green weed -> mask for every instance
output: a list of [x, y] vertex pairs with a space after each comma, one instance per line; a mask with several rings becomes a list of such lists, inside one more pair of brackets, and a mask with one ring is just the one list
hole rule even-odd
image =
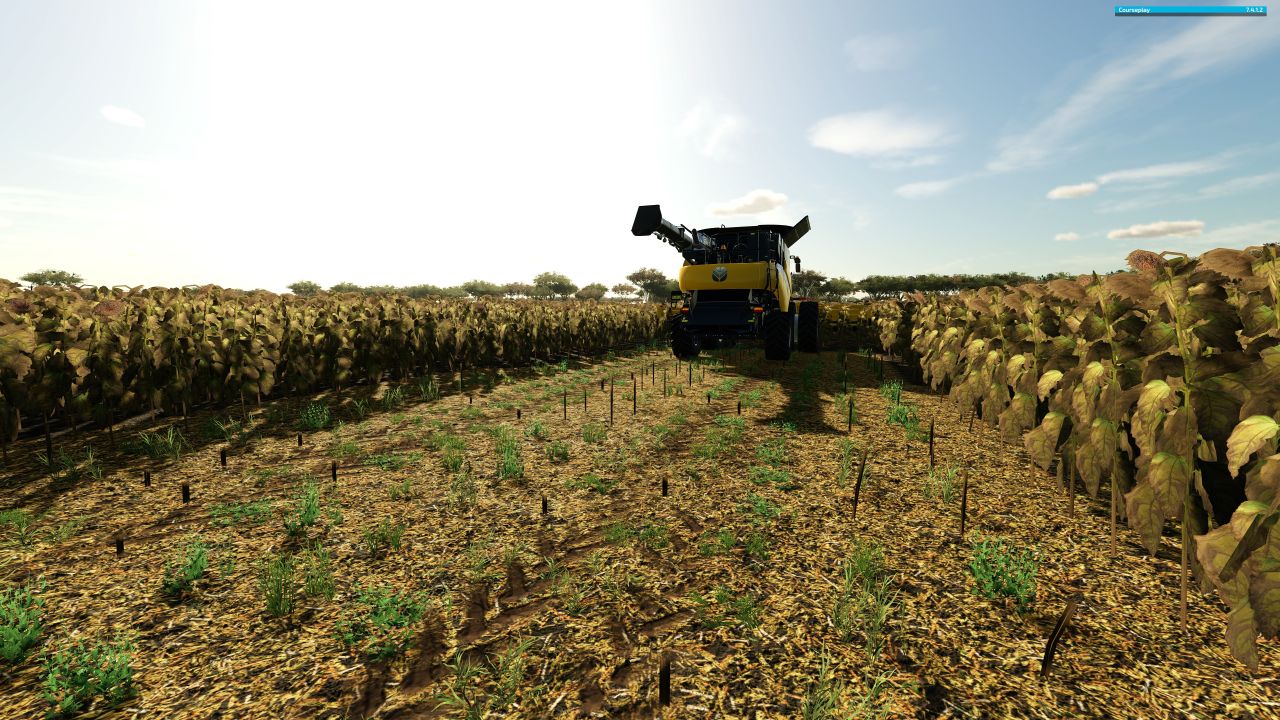
[[87, 644], [81, 638], [68, 643], [45, 658], [45, 670], [42, 695], [49, 707], [45, 718], [62, 718], [77, 714], [98, 697], [102, 698], [101, 709], [113, 708], [134, 695], [133, 672], [129, 662], [135, 646], [127, 640]]
[[416, 626], [425, 615], [429, 607], [428, 600], [424, 593], [395, 592], [388, 588], [365, 589], [357, 585], [355, 601], [365, 606], [362, 612], [349, 613], [337, 623], [338, 639], [348, 647], [363, 653], [368, 660], [375, 662], [384, 661], [403, 654], [412, 644]]
[[295, 568], [291, 557], [286, 554], [276, 554], [259, 566], [258, 587], [268, 613], [275, 617], [282, 617], [290, 614], [294, 608], [296, 595]]
[[392, 524], [388, 518], [383, 518], [377, 526], [364, 531], [362, 537], [365, 545], [373, 556], [377, 556], [392, 550], [398, 551], [401, 547], [401, 540], [405, 527], [398, 523]]
[[311, 597], [323, 597], [331, 600], [337, 592], [332, 568], [332, 561], [329, 551], [318, 545], [305, 554], [303, 560], [303, 586], [305, 594]]
[[731, 552], [737, 544], [737, 537], [730, 529], [722, 529], [713, 533], [704, 534], [704, 541], [699, 544], [699, 552], [702, 556], [706, 557], [718, 554], [725, 554]]
[[573, 490], [580, 490], [582, 489], [593, 490], [601, 495], [607, 495], [616, 485], [618, 481], [602, 479], [594, 473], [589, 473], [579, 478], [566, 481], [566, 488]]
[[842, 567], [841, 582], [832, 614], [832, 623], [845, 642], [851, 642], [859, 635], [863, 636], [865, 652], [874, 661], [882, 651], [887, 620], [897, 594], [892, 588], [892, 579], [885, 574], [883, 551], [878, 544], [858, 542]]
[[389, 387], [382, 396], [381, 403], [385, 410], [391, 410], [400, 407], [404, 402], [404, 394], [402, 389], [398, 387]]
[[412, 478], [406, 476], [401, 482], [391, 486], [388, 490], [389, 498], [395, 501], [401, 501], [413, 498], [412, 485]]
[[335, 458], [342, 459], [353, 457], [361, 453], [361, 448], [356, 442], [342, 442], [330, 450], [330, 455]]
[[138, 446], [145, 455], [154, 460], [168, 459], [176, 461], [180, 458], [183, 451], [190, 450], [190, 445], [176, 425], [170, 425], [165, 432], [143, 432], [138, 435]]
[[271, 501], [263, 500], [254, 502], [219, 504], [213, 505], [210, 509], [210, 515], [213, 522], [223, 526], [229, 526], [243, 521], [255, 525], [260, 524], [268, 519], [273, 511]]
[[182, 559], [169, 561], [165, 567], [162, 585], [162, 593], [171, 598], [180, 597], [188, 593], [193, 589], [195, 582], [202, 578], [208, 566], [207, 548], [201, 539], [197, 537], [188, 546]]
[[18, 663], [36, 642], [43, 629], [43, 600], [36, 593], [43, 591], [45, 586], [42, 579], [34, 583], [0, 590], [0, 660], [12, 664]]
[[304, 407], [299, 416], [299, 424], [303, 429], [312, 430], [320, 430], [328, 427], [331, 421], [330, 411], [326, 404], [317, 402], [312, 402]]
[[930, 469], [924, 483], [923, 493], [928, 500], [940, 499], [945, 503], [951, 503], [955, 500], [956, 492], [956, 478], [959, 471], [956, 467], [952, 466], [945, 469], [936, 468]]
[[545, 440], [547, 437], [547, 432], [545, 427], [541, 421], [534, 421], [525, 429], [525, 436], [540, 440]]
[[757, 458], [763, 462], [775, 468], [779, 467], [787, 462], [786, 438], [784, 437], [766, 440], [759, 445], [757, 449]]
[[478, 490], [476, 482], [472, 474], [468, 468], [460, 468], [455, 473], [450, 483], [446, 496], [446, 502], [456, 510], [467, 510], [474, 506]]
[[440, 395], [440, 390], [438, 385], [433, 378], [420, 378], [417, 382], [417, 387], [419, 398], [424, 401], [433, 401], [439, 399]]
[[4, 528], [18, 544], [24, 547], [29, 547], [34, 544], [36, 538], [33, 526], [34, 518], [28, 513], [20, 509], [0, 511], [0, 528]]
[[305, 534], [308, 529], [314, 525], [320, 516], [319, 487], [314, 479], [308, 479], [304, 484], [296, 506], [296, 521], [291, 517], [284, 519], [284, 527], [289, 536], [299, 536]]
[[596, 422], [586, 423], [582, 428], [582, 437], [585, 442], [593, 444], [598, 444], [604, 441], [607, 436], [607, 428], [604, 424]]
[[633, 525], [625, 523], [615, 523], [606, 527], [603, 532], [606, 541], [615, 544], [621, 544], [629, 541], [633, 541], [656, 550], [664, 548], [669, 545], [667, 526], [659, 524], [655, 525], [646, 523]]
[[753, 466], [748, 470], [748, 475], [751, 482], [758, 485], [774, 485], [780, 490], [791, 490], [798, 489], [799, 485], [794, 482], [790, 472], [782, 469], [759, 466]]
[[554, 463], [558, 464], [562, 464], [568, 461], [570, 457], [569, 447], [566, 443], [559, 441], [554, 441], [546, 446], [546, 453], [549, 460]]
[[983, 538], [974, 543], [970, 567], [976, 583], [976, 592], [990, 599], [1005, 597], [1013, 598], [1019, 611], [1025, 609], [1035, 600], [1039, 559], [1033, 550], [1015, 548], [1001, 538]]
[[405, 454], [372, 454], [365, 457], [363, 464], [367, 466], [375, 466], [384, 471], [398, 471], [410, 465], [420, 462], [422, 458], [422, 454], [414, 452]]
[[501, 425], [495, 432], [497, 459], [497, 474], [499, 479], [520, 479], [524, 477], [524, 467], [520, 453], [519, 442], [510, 428]]
[[844, 488], [851, 477], [853, 473], [857, 448], [853, 442], [843, 437], [839, 442], [840, 458], [840, 463], [837, 481], [838, 487]]
[[56, 544], [66, 540], [75, 534], [84, 524], [83, 518], [73, 518], [58, 525], [50, 529], [45, 532], [45, 540], [52, 544]]

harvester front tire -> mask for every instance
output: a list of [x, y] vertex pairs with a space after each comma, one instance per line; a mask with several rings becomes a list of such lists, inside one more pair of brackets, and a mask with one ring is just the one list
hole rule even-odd
[[798, 310], [799, 317], [798, 348], [801, 352], [812, 353], [819, 352], [819, 307], [817, 302], [811, 301], [799, 303]]
[[785, 361], [789, 359], [791, 353], [793, 325], [793, 314], [774, 309], [764, 314], [764, 336], [765, 356], [766, 360]]

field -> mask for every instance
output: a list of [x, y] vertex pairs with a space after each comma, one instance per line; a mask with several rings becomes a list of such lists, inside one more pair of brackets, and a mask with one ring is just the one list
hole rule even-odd
[[[908, 381], [913, 372], [869, 352], [798, 355], [786, 364], [765, 363], [757, 350], [729, 351], [690, 367], [655, 349], [495, 375], [457, 394], [446, 374], [433, 383], [385, 382], [141, 421], [115, 430], [115, 446], [102, 430], [57, 437], [60, 461], [38, 464], [45, 442], [39, 436], [11, 446], [0, 506], [12, 509], [0, 569], [5, 588], [35, 587], [44, 626], [25, 656], [4, 667], [2, 717], [36, 718], [76, 687], [98, 691], [96, 707], [117, 701], [112, 717], [681, 717], [1275, 717], [1275, 680], [1250, 674], [1221, 640], [1225, 608], [1211, 594], [1191, 593], [1185, 634], [1179, 623], [1179, 536], [1168, 533], [1152, 556], [1127, 529], [1110, 556], [1108, 505], [1074, 494], [953, 401]], [[1046, 642], [1065, 606], [1080, 596], [1046, 679], [1040, 677]], [[96, 683], [70, 671], [49, 691], [45, 657], [61, 650], [62, 667], [99, 667]], [[71, 639], [86, 638], [128, 662], [83, 661]], [[1278, 666], [1274, 646], [1258, 644], [1263, 668]]]

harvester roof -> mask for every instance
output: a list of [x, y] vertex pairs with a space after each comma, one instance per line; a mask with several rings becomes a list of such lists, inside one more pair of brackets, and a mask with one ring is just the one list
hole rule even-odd
[[728, 227], [712, 227], [698, 228], [698, 231], [714, 238], [721, 235], [740, 235], [755, 232], [773, 232], [781, 235], [786, 245], [790, 247], [810, 230], [810, 219], [806, 216], [794, 226], [769, 224], [765, 225]]

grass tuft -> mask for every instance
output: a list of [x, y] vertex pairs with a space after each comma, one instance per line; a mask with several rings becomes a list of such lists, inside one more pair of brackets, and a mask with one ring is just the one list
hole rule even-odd
[[1034, 550], [1015, 548], [1002, 538], [982, 538], [974, 543], [970, 567], [975, 580], [977, 593], [989, 599], [1008, 597], [1014, 600], [1019, 611], [1027, 609], [1035, 599], [1039, 559]]
[[126, 640], [88, 644], [83, 640], [75, 639], [45, 658], [45, 671], [42, 695], [48, 705], [45, 718], [62, 718], [74, 715], [85, 709], [96, 698], [102, 698], [101, 709], [113, 708], [134, 695], [133, 672], [129, 662], [135, 646]]

